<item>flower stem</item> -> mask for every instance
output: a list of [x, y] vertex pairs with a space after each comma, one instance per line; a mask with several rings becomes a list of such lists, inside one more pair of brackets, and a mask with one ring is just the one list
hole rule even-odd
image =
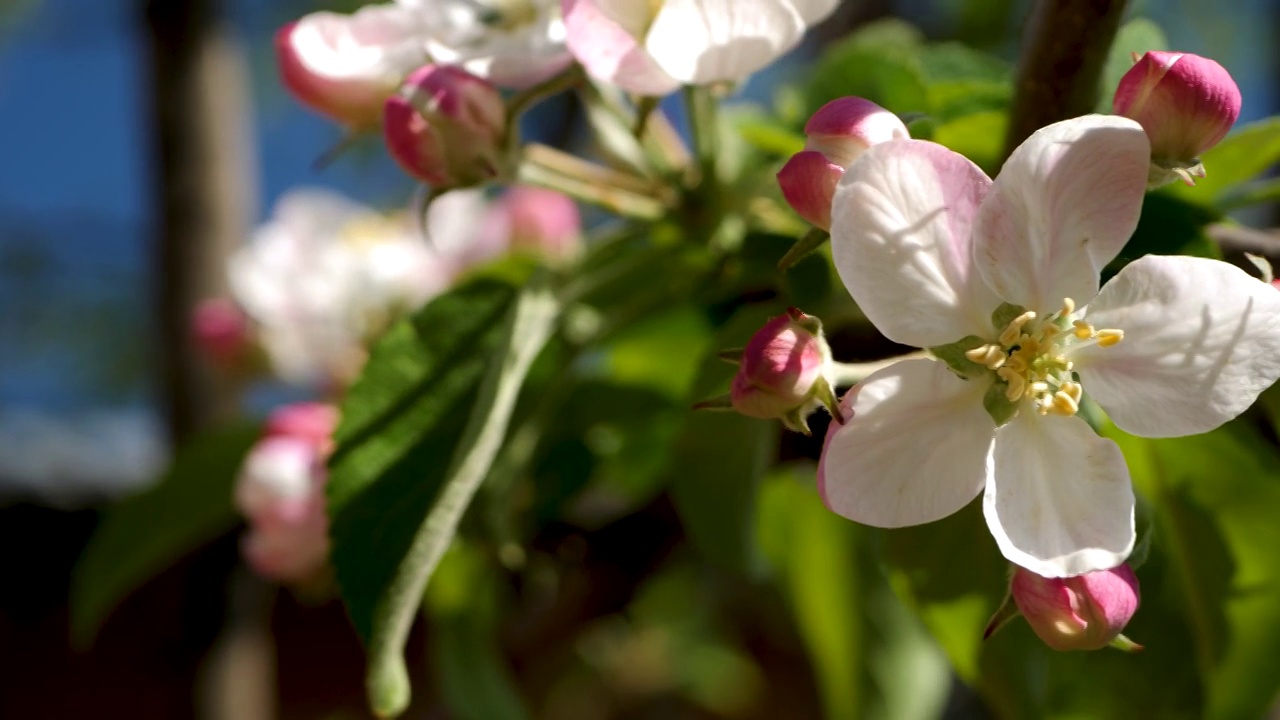
[[585, 79], [580, 66], [574, 64], [569, 69], [542, 82], [519, 92], [512, 96], [506, 104], [508, 122], [502, 141], [502, 147], [512, 148], [518, 137], [519, 121], [521, 116], [534, 105], [542, 100], [580, 85]]
[[700, 182], [705, 186], [716, 182], [716, 162], [719, 152], [717, 117], [717, 101], [708, 88], [700, 86], [684, 86], [683, 95], [700, 171]]
[[864, 380], [873, 373], [901, 361], [913, 359], [930, 357], [929, 353], [921, 350], [903, 355], [874, 361], [855, 363], [847, 363], [835, 362], [831, 363], [831, 380], [833, 385], [839, 387], [850, 387]]
[[661, 190], [640, 179], [584, 160], [544, 145], [530, 144], [523, 148], [517, 172], [517, 180], [559, 191], [585, 202], [601, 206], [622, 216], [656, 221], [666, 213], [666, 203], [656, 197]]
[[1004, 158], [1036, 130], [1049, 124], [1089, 113], [1096, 105], [1101, 75], [1128, 0], [1040, 0], [1028, 22], [1015, 82], [1015, 92], [1005, 141]]

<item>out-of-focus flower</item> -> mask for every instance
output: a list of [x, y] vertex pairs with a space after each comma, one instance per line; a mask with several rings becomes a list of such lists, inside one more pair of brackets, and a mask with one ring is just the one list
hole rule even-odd
[[857, 97], [842, 97], [827, 103], [812, 116], [805, 126], [807, 141], [804, 150], [792, 156], [777, 175], [782, 194], [795, 211], [812, 224], [825, 230], [830, 228], [831, 201], [838, 183], [847, 168], [870, 146], [891, 140], [909, 138], [908, 129], [896, 115], [867, 100]]
[[517, 252], [530, 252], [554, 261], [567, 261], [577, 257], [582, 248], [581, 219], [577, 205], [567, 195], [551, 190], [529, 186], [514, 186], [495, 201], [488, 210], [481, 227], [479, 245], [483, 247], [505, 247]]
[[487, 82], [457, 67], [428, 65], [413, 72], [398, 93], [386, 100], [383, 129], [389, 153], [408, 174], [435, 187], [454, 187], [475, 185], [496, 177], [500, 171], [502, 149], [500, 145], [506, 123], [505, 106], [496, 88]]
[[276, 34], [275, 43], [279, 71], [284, 85], [301, 102], [343, 124], [358, 129], [374, 127], [381, 121], [384, 101], [392, 95], [409, 72], [426, 61], [421, 24], [414, 14], [392, 5], [370, 5], [350, 15], [327, 12], [313, 13], [283, 27]]
[[332, 447], [332, 435], [338, 420], [337, 408], [324, 404], [305, 403], [287, 406], [278, 410], [269, 418], [263, 438], [254, 446], [242, 465], [235, 489], [235, 502], [250, 526], [242, 545], [244, 556], [257, 573], [269, 578], [286, 582], [299, 582], [314, 576], [324, 565], [328, 551], [328, 525], [324, 501], [324, 488], [327, 478], [325, 460]]
[[1180, 176], [1189, 186], [1194, 184], [1193, 177], [1205, 177], [1205, 170], [1199, 159], [1200, 155], [1218, 143], [1234, 125], [1241, 108], [1241, 95], [1235, 82], [1223, 67], [1211, 59], [1184, 53], [1152, 51], [1142, 56], [1122, 78], [1113, 100], [1113, 112], [1138, 121], [1150, 139], [1152, 151], [1151, 183], [1158, 185]]
[[225, 368], [234, 366], [245, 358], [252, 345], [248, 318], [236, 303], [226, 298], [211, 298], [198, 304], [192, 314], [192, 335], [197, 347], [216, 367]]
[[365, 345], [403, 312], [413, 309], [448, 286], [455, 271], [451, 263], [429, 247], [408, 217], [387, 217], [332, 192], [300, 189], [280, 199], [271, 220], [257, 230], [251, 242], [237, 251], [229, 260], [228, 271], [232, 295], [257, 326], [257, 335], [276, 373], [286, 381], [303, 384], [341, 385], [350, 379], [363, 363]]
[[754, 334], [743, 351], [738, 371], [731, 384], [730, 399], [733, 409], [747, 416], [768, 419], [782, 419], [788, 427], [807, 433], [806, 416], [821, 404], [835, 405], [832, 386], [828, 376], [831, 358], [819, 320], [792, 307], [788, 313], [771, 319]]
[[854, 389], [846, 421], [827, 437], [819, 483], [826, 505], [846, 517], [875, 526], [896, 527], [930, 522], [956, 512], [981, 492], [988, 525], [1006, 559], [1045, 577], [1064, 577], [1115, 567], [1127, 557], [1134, 544], [1133, 493], [1123, 456], [1114, 442], [1100, 437], [1076, 414], [1084, 389], [1127, 432], [1153, 438], [1204, 433], [1237, 416], [1280, 376], [1280, 293], [1231, 265], [1202, 258], [1148, 255], [1128, 264], [1099, 291], [1100, 271], [1122, 250], [1138, 222], [1151, 150], [1137, 122], [1114, 116], [1086, 116], [1041, 128], [1012, 153], [994, 184], [969, 160], [935, 143], [900, 139], [873, 146], [846, 171], [833, 200], [832, 255], [839, 273], [861, 310], [888, 339], [931, 350], [940, 360], [901, 361], [868, 377]]
[[652, 0], [562, 0], [568, 47], [591, 76], [637, 94], [660, 97], [682, 86], [742, 81], [796, 45], [809, 27], [827, 16], [838, 3], [834, 0]]
[[1114, 568], [1066, 578], [1046, 578], [1019, 567], [1011, 579], [1010, 594], [1017, 607], [1038, 637], [1052, 649], [1060, 651], [1102, 649], [1118, 637], [1137, 610], [1140, 602], [1139, 583], [1131, 568], [1125, 563]]
[[435, 63], [461, 66], [469, 72], [502, 87], [522, 89], [547, 79], [564, 69], [573, 61], [564, 45], [565, 29], [560, 16], [559, 0], [395, 0], [400, 7], [415, 12], [426, 29], [425, 49]]

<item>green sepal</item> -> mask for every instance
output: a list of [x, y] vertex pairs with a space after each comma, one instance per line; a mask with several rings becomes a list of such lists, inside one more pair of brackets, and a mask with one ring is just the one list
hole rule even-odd
[[725, 394], [700, 401], [692, 405], [692, 409], [697, 410], [731, 411], [733, 408], [730, 395]]
[[967, 358], [964, 353], [990, 343], [988, 341], [973, 335], [971, 335], [953, 343], [928, 349], [933, 355], [944, 362], [954, 371], [963, 378], [968, 379], [990, 372], [988, 368]]
[[816, 381], [813, 388], [813, 397], [821, 403], [828, 411], [834, 420], [842, 425], [845, 421], [840, 408], [840, 404], [833, 387], [828, 381], [826, 377], [820, 376]]
[[731, 364], [737, 365], [741, 363], [746, 348], [731, 348], [722, 350], [717, 353], [717, 357], [722, 360]]
[[988, 622], [984, 630], [983, 635], [984, 640], [988, 639], [1014, 619], [1021, 615], [1020, 611], [1012, 597], [1012, 593], [1007, 592], [1001, 605], [992, 616]]
[[828, 232], [819, 228], [813, 228], [790, 248], [779, 261], [777, 266], [780, 271], [784, 271], [797, 263], [806, 256], [826, 243], [830, 236]]
[[984, 408], [991, 417], [997, 427], [1004, 425], [1015, 416], [1018, 408], [1017, 403], [1009, 400], [1006, 395], [1008, 384], [1003, 381], [994, 381], [984, 394], [983, 403]]
[[1003, 303], [993, 311], [991, 317], [994, 329], [997, 334], [1002, 332], [1009, 324], [1013, 320], [1026, 312], [1026, 308], [1021, 306], [1008, 303]]
[[1144, 646], [1140, 645], [1128, 638], [1122, 634], [1118, 634], [1109, 644], [1110, 647], [1129, 653], [1135, 653], [1143, 650]]
[[812, 433], [807, 423], [807, 418], [808, 412], [806, 407], [792, 411], [781, 418], [782, 424], [788, 429], [809, 437]]

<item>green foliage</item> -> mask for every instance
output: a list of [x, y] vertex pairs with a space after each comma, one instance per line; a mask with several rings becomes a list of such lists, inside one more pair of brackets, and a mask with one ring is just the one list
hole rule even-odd
[[129, 594], [165, 568], [235, 527], [239, 521], [232, 504], [233, 486], [242, 460], [260, 432], [256, 426], [236, 425], [198, 436], [179, 449], [169, 469], [154, 488], [124, 501], [107, 510], [73, 572], [70, 605], [71, 636], [76, 645], [87, 646], [108, 614]]
[[1218, 205], [1232, 200], [1232, 192], [1235, 188], [1260, 175], [1280, 161], [1280, 117], [1271, 117], [1236, 129], [1225, 139], [1200, 157], [1208, 175], [1198, 180], [1194, 187], [1178, 184], [1170, 186], [1168, 193], [1191, 202], [1208, 205]]
[[408, 681], [402, 657], [403, 646], [427, 582], [456, 531], [458, 523], [496, 456], [528, 367], [546, 341], [556, 318], [554, 302], [537, 275], [519, 292], [498, 281], [482, 280], [435, 300], [415, 316], [398, 324], [374, 349], [364, 373], [345, 399], [343, 421], [336, 435], [337, 447], [330, 461], [329, 505], [334, 546], [332, 559], [353, 623], [370, 645], [369, 692], [375, 711], [381, 715], [397, 715], [408, 702]]

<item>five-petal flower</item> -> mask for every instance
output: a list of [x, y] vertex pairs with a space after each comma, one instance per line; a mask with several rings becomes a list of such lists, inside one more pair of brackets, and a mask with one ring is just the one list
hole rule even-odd
[[1118, 566], [1134, 546], [1133, 494], [1123, 456], [1114, 442], [1100, 437], [1076, 414], [1085, 389], [1122, 430], [1155, 438], [1206, 432], [1239, 414], [1280, 375], [1280, 293], [1229, 264], [1203, 258], [1148, 256], [1132, 261], [1099, 291], [1100, 271], [1119, 253], [1136, 227], [1146, 184], [1150, 146], [1138, 123], [1120, 117], [1088, 116], [1043, 127], [1012, 154], [994, 183], [967, 159], [934, 143], [899, 139], [872, 147], [847, 170], [833, 199], [832, 254], [841, 277], [868, 318], [892, 341], [932, 349], [948, 362], [922, 359], [900, 362], [870, 376], [844, 399], [844, 425], [833, 425], [821, 458], [820, 489], [830, 509], [862, 523], [892, 528], [929, 522], [956, 512], [981, 492], [986, 521], [1006, 558], [1047, 578], [1067, 576]]

